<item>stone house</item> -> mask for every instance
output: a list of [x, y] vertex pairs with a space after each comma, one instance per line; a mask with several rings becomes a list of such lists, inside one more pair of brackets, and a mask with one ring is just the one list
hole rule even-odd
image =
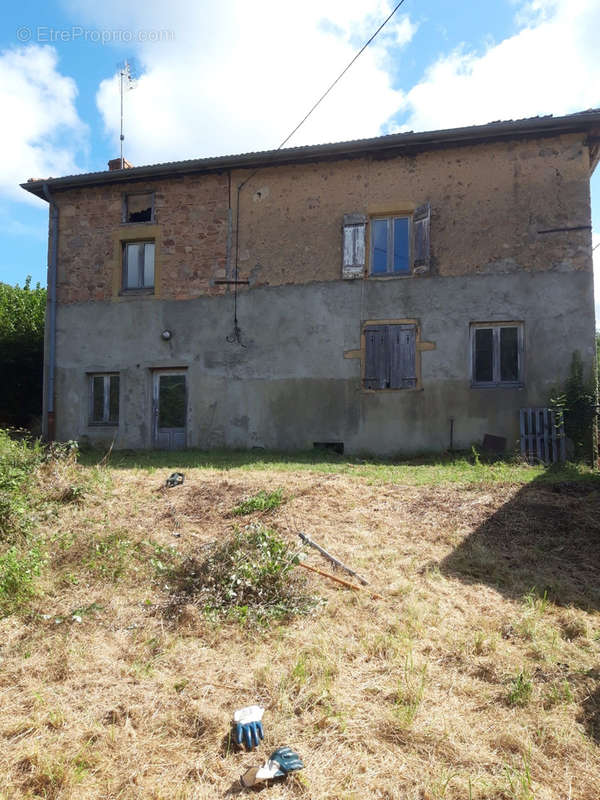
[[104, 172], [28, 181], [22, 188], [50, 202], [49, 293], [45, 370], [44, 429], [48, 436], [115, 443], [115, 448], [186, 447], [309, 449], [317, 442], [347, 452], [412, 453], [470, 446], [487, 434], [505, 438], [510, 449], [519, 437], [519, 408], [546, 405], [550, 388], [565, 380], [574, 350], [580, 351], [587, 372], [593, 371], [595, 333], [589, 179], [599, 157], [600, 110], [559, 117], [542, 117], [433, 132], [396, 134], [372, 139], [129, 168], [117, 160]]

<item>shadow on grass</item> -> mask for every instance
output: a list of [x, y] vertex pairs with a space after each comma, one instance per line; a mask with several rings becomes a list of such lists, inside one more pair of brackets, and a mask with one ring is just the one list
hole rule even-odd
[[583, 480], [576, 466], [566, 465], [558, 469], [548, 469], [540, 476], [520, 489], [510, 501], [493, 514], [440, 563], [440, 570], [445, 574], [457, 577], [466, 582], [489, 584], [511, 598], [521, 598], [534, 588], [541, 597], [546, 591], [549, 600], [561, 606], [573, 605], [586, 610], [600, 609], [600, 475], [590, 474]]

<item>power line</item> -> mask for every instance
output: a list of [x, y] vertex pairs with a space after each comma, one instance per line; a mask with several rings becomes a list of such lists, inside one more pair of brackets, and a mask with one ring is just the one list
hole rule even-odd
[[[406, 0], [400, 0], [387, 17], [325, 91], [314, 104], [303, 118], [283, 140], [273, 152], [272, 156], [284, 147], [293, 136], [308, 119], [339, 82], [392, 18]], [[239, 220], [239, 202], [241, 189], [264, 167], [256, 169], [237, 187], [236, 210], [235, 262], [234, 299], [234, 327], [233, 334], [227, 338], [227, 342], [241, 344], [241, 331], [238, 324], [237, 313], [237, 290], [239, 274], [238, 260], [239, 248], [239, 238], [238, 234]]]

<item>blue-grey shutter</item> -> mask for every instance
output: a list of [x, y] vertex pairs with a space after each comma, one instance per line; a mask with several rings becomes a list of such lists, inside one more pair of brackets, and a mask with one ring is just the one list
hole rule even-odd
[[430, 267], [430, 215], [431, 217], [430, 202], [418, 207], [415, 211], [413, 217], [413, 273], [424, 273], [429, 271]]
[[388, 358], [387, 326], [373, 326], [365, 329], [365, 361], [364, 384], [366, 389], [383, 389], [388, 388], [389, 379]]
[[390, 388], [395, 389], [412, 388], [416, 387], [416, 330], [414, 325], [389, 325], [388, 330], [388, 335], [390, 358]]
[[362, 278], [365, 267], [365, 249], [366, 229], [367, 217], [363, 214], [353, 213], [355, 214], [345, 214], [343, 219], [342, 264], [342, 278], [347, 279]]

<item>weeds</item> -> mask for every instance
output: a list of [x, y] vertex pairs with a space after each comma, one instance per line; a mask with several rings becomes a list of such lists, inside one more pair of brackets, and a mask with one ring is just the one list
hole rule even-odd
[[422, 701], [424, 694], [427, 666], [417, 667], [414, 662], [412, 651], [405, 656], [403, 675], [396, 693], [394, 713], [397, 720], [402, 727], [406, 728], [412, 725]]
[[303, 581], [292, 571], [297, 562], [296, 555], [290, 551], [290, 547], [271, 530], [258, 523], [235, 531], [230, 539], [210, 546], [203, 562], [191, 557], [172, 574], [173, 603], [178, 606], [192, 601], [210, 615], [229, 617], [242, 623], [264, 622], [271, 618], [283, 618], [291, 615], [308, 612], [317, 602], [303, 591]]
[[522, 671], [511, 680], [509, 691], [507, 694], [507, 703], [511, 706], [523, 707], [527, 706], [531, 698], [533, 689], [533, 684], [527, 673]]
[[262, 490], [255, 495], [243, 501], [232, 509], [232, 514], [236, 516], [248, 515], [254, 512], [258, 511], [262, 512], [275, 510], [284, 502], [283, 489], [278, 489], [271, 492], [267, 492]]
[[4, 616], [14, 612], [35, 595], [35, 580], [39, 575], [44, 559], [40, 546], [34, 546], [22, 553], [16, 546], [11, 546], [4, 554], [0, 555], [0, 614]]

